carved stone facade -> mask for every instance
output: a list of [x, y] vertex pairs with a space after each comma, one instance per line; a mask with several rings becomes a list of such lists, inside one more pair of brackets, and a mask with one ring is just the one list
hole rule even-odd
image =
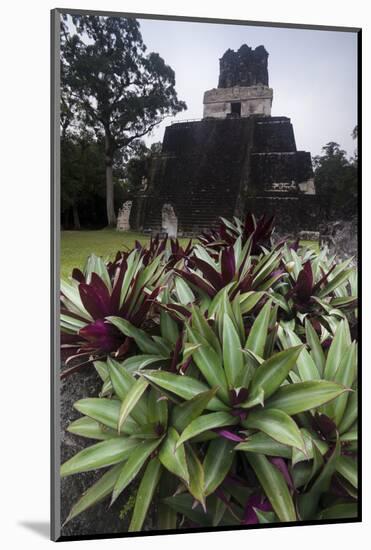
[[254, 86], [248, 87], [235, 86], [232, 88], [216, 88], [205, 92], [203, 101], [204, 105], [204, 109], [203, 114], [204, 118], [212, 117], [213, 118], [245, 117], [256, 115], [270, 116], [273, 97], [273, 90], [267, 86], [259, 84]]

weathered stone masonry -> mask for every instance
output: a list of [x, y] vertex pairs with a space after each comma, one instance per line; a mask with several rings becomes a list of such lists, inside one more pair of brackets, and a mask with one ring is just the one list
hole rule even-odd
[[293, 128], [289, 117], [271, 117], [273, 90], [268, 87], [267, 53], [262, 45], [253, 50], [244, 44], [236, 53], [229, 49], [220, 60], [219, 87], [204, 93], [204, 116], [202, 120], [176, 123], [166, 128], [161, 154], [156, 157], [152, 165], [148, 188], [134, 201], [129, 225], [141, 229], [155, 231], [163, 229], [162, 212], [164, 205], [171, 206], [177, 218], [178, 233], [196, 233], [200, 230], [215, 225], [220, 217], [242, 216], [249, 210], [259, 215], [265, 212], [276, 214], [276, 224], [280, 230], [293, 231], [297, 229], [316, 229], [317, 205], [310, 152], [297, 151]]

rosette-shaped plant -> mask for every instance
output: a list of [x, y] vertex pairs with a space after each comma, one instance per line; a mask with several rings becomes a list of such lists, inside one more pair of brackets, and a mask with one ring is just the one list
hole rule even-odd
[[[247, 337], [246, 343], [241, 319], [231, 312], [218, 319], [214, 331], [197, 310], [186, 328], [193, 361], [185, 376], [179, 380], [179, 376], [162, 371], [144, 371], [142, 375], [157, 386], [178, 396], [201, 381], [207, 387], [218, 387], [217, 394], [224, 407], [206, 413], [191, 422], [180, 436], [180, 442], [191, 441], [195, 437], [211, 437], [214, 431], [219, 437], [236, 443], [235, 450], [246, 451], [247, 466], [253, 469], [261, 487], [251, 487], [253, 496], [263, 490], [275, 515], [276, 521], [294, 521], [300, 519], [314, 519], [318, 513], [318, 504], [310, 510], [297, 511], [299, 503], [309, 501], [313, 495], [307, 497], [308, 487], [318, 473], [327, 463], [322, 457], [336, 451], [341, 477], [345, 463], [352, 472], [349, 476], [356, 483], [356, 461], [347, 455], [346, 444], [341, 455], [336, 425], [331, 425], [331, 432], [325, 438], [320, 426], [327, 418], [322, 411], [340, 407], [343, 412], [355, 374], [354, 355], [355, 345], [350, 343], [348, 364], [341, 365], [334, 355], [339, 337], [330, 348], [328, 359], [329, 364], [335, 361], [339, 371], [337, 377], [321, 376], [309, 353], [301, 343], [282, 351], [271, 352], [272, 342], [267, 338], [271, 312], [269, 302], [260, 312]], [[347, 501], [348, 508], [356, 508], [350, 492]], [[326, 487], [319, 482], [318, 501]], [[342, 442], [355, 435], [342, 434]], [[302, 475], [303, 463], [307, 476], [304, 484]], [[235, 469], [242, 471], [242, 465], [236, 460]]]
[[160, 239], [158, 235], [151, 237], [148, 245], [144, 245], [137, 241], [135, 243], [135, 249], [139, 251], [143, 254], [143, 258], [144, 266], [161, 254], [166, 256], [165, 270], [170, 270], [179, 260], [188, 258], [192, 254], [193, 250], [192, 240], [189, 240], [186, 246], [182, 246], [179, 239], [165, 237], [164, 239]]
[[117, 256], [115, 262], [107, 266], [102, 259], [95, 256], [90, 257], [83, 272], [74, 269], [70, 283], [61, 281], [61, 335], [62, 353], [69, 361], [79, 359], [77, 365], [64, 372], [63, 376], [99, 358], [104, 358], [111, 353], [118, 357], [127, 353], [130, 342], [111, 324], [105, 320], [107, 316], [114, 315], [130, 321], [134, 326], [140, 326], [146, 318], [152, 304], [159, 294], [164, 269], [161, 263], [161, 254], [150, 263], [144, 265], [142, 252], [134, 250], [130, 253]]
[[300, 247], [296, 251], [286, 246], [282, 249], [281, 267], [286, 271], [276, 288], [270, 290], [270, 294], [275, 302], [279, 305], [279, 318], [288, 323], [291, 329], [302, 333], [305, 319], [310, 319], [316, 331], [320, 334], [323, 341], [335, 330], [338, 323], [341, 319], [349, 319], [352, 329], [356, 324], [357, 290], [357, 277], [355, 267], [350, 267], [351, 259], [336, 264], [335, 257], [329, 258], [325, 249], [318, 255], [311, 249]]
[[263, 247], [270, 247], [270, 240], [274, 227], [274, 216], [270, 216], [264, 215], [257, 219], [252, 213], [248, 213], [245, 218], [244, 222], [235, 217], [232, 221], [220, 218], [219, 229], [205, 232], [199, 237], [202, 244], [213, 251], [217, 251], [226, 246], [233, 246], [237, 239], [240, 238], [243, 245], [249, 240], [251, 240], [251, 250], [252, 254], [259, 254]]
[[[351, 343], [345, 326], [336, 334], [327, 356], [311, 332], [309, 350], [301, 343], [280, 350], [278, 331], [270, 331], [277, 309], [267, 302], [246, 333], [237, 298], [233, 303], [219, 308], [212, 323], [194, 306], [183, 336], [174, 324], [166, 326], [170, 318], [162, 317], [162, 336], [150, 336], [116, 316], [107, 320], [134, 339], [142, 353], [119, 363], [111, 359], [99, 366], [107, 397], [80, 401], [75, 406], [85, 416], [71, 424], [69, 431], [83, 436], [105, 440], [82, 451], [62, 466], [62, 476], [98, 468], [111, 467], [100, 480], [74, 505], [68, 520], [108, 495], [114, 501], [137, 476], [139, 481], [130, 530], [140, 530], [153, 496], [160, 500], [158, 528], [174, 528], [186, 517], [186, 526], [229, 525], [319, 518], [346, 511], [354, 514], [355, 483], [354, 454], [354, 401], [350, 389], [355, 379], [355, 345]], [[325, 366], [319, 371], [312, 356], [320, 354]], [[344, 494], [340, 497], [330, 492], [334, 483], [340, 485]], [[152, 361], [158, 368], [146, 369]], [[184, 373], [184, 365], [190, 359]]]
[[250, 238], [243, 247], [241, 238], [238, 238], [233, 246], [228, 246], [222, 249], [216, 258], [211, 255], [200, 245], [195, 246], [193, 255], [183, 267], [179, 267], [173, 270], [180, 278], [188, 282], [191, 288], [204, 303], [208, 303], [222, 290], [227, 286], [231, 299], [239, 293], [245, 293], [249, 291], [262, 291], [274, 286], [285, 271], [279, 267], [280, 261], [280, 250], [267, 251], [258, 256], [252, 256], [251, 251], [252, 242]]
[[[179, 435], [190, 419], [200, 414], [209, 403], [218, 403], [214, 390], [204, 392], [195, 399], [183, 403], [168, 405], [168, 401], [142, 377], [136, 379], [114, 360], [109, 358], [107, 362], [107, 377], [112, 385], [115, 399], [97, 398], [83, 399], [74, 405], [84, 416], [69, 425], [69, 431], [84, 437], [102, 441], [83, 450], [62, 465], [61, 475], [65, 476], [102, 468], [111, 467], [97, 483], [92, 486], [73, 507], [67, 519], [69, 520], [89, 507], [110, 494], [112, 504], [141, 472], [141, 476], [129, 531], [140, 530], [158, 484], [162, 489], [164, 497], [171, 496], [167, 489], [181, 484], [203, 508], [205, 507], [204, 472], [194, 444], [185, 445], [179, 442]], [[167, 522], [159, 521], [159, 527], [169, 528], [176, 526], [174, 514], [166, 513]]]
[[127, 507], [127, 490], [135, 494], [130, 531], [146, 529], [146, 517], [151, 507], [159, 513], [156, 523], [159, 529], [203, 527], [356, 517], [357, 511], [357, 350], [354, 336], [357, 320], [355, 270], [346, 262], [338, 264], [323, 251], [318, 254], [304, 247], [268, 246], [272, 221], [249, 219], [244, 225], [236, 219], [208, 241], [204, 236], [193, 248], [173, 242], [172, 254], [165, 243], [155, 239], [148, 249], [138, 248], [129, 254], [120, 252], [113, 263], [104, 264], [99, 258], [91, 258], [83, 274], [75, 269], [72, 282], [62, 287], [62, 330], [67, 337], [67, 351], [94, 365], [103, 382], [99, 397], [79, 400], [74, 406], [83, 416], [71, 424], [68, 431], [94, 441], [62, 466], [62, 476], [103, 469], [103, 476], [73, 505], [68, 521], [103, 499], [118, 500]]

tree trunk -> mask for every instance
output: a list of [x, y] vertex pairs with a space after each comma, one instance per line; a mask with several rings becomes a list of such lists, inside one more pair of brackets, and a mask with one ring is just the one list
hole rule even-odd
[[106, 131], [105, 140], [105, 151], [106, 173], [106, 205], [108, 226], [116, 227], [116, 216], [114, 206], [114, 196], [113, 173], [113, 148], [112, 143], [110, 137]]
[[80, 230], [81, 228], [79, 216], [78, 208], [76, 203], [74, 203], [72, 208], [73, 212], [73, 219], [74, 229], [76, 230]]
[[72, 228], [70, 226], [70, 217], [71, 209], [70, 207], [66, 209], [64, 215], [64, 229], [70, 230], [68, 229]]

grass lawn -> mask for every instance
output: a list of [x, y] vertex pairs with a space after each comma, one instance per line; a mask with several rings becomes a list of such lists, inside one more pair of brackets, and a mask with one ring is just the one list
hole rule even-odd
[[[113, 259], [117, 251], [131, 249], [134, 247], [135, 240], [145, 243], [149, 241], [149, 236], [132, 231], [126, 232], [119, 232], [114, 229], [102, 229], [104, 230], [61, 231], [61, 277], [66, 280], [75, 267], [82, 269], [88, 256], [93, 253], [104, 258]], [[179, 239], [182, 244], [188, 243], [189, 239]]]
[[[61, 231], [61, 277], [66, 280], [75, 266], [82, 269], [88, 256], [93, 253], [104, 258], [108, 258], [112, 259], [118, 250], [133, 249], [135, 239], [143, 243], [148, 242], [149, 237], [140, 233], [132, 232], [119, 232], [114, 229], [105, 229], [101, 230], [79, 231]], [[313, 241], [301, 241], [303, 245], [311, 247], [318, 253], [319, 248], [318, 243]], [[180, 241], [186, 243], [189, 239], [180, 239]]]
[[132, 249], [136, 239], [143, 243], [148, 241], [149, 237], [140, 233], [132, 232], [119, 232], [114, 229], [104, 229], [102, 230], [78, 231], [61, 231], [61, 277], [65, 279], [70, 275], [74, 267], [84, 268], [83, 267], [88, 256], [93, 253], [104, 258], [112, 259], [118, 250]]

